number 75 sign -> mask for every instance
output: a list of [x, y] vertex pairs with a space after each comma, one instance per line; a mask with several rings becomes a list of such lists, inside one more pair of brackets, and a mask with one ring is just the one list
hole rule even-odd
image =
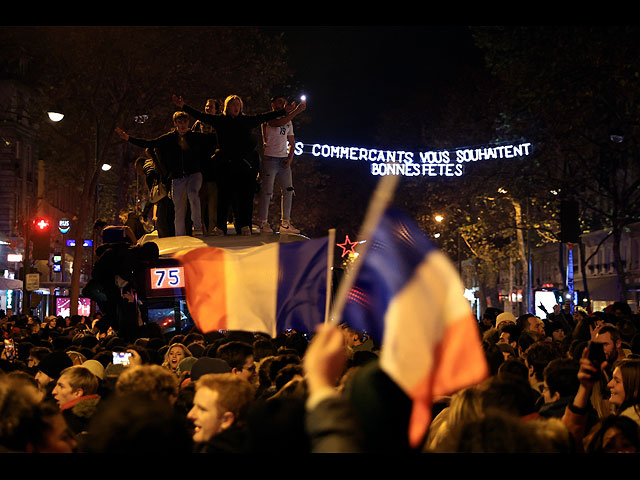
[[176, 267], [152, 268], [150, 269], [151, 277], [151, 289], [182, 288], [185, 286], [184, 275], [184, 270], [182, 266], [174, 266]]

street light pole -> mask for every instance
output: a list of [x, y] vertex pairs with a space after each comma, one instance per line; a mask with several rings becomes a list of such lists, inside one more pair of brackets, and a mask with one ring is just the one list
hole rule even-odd
[[24, 229], [24, 244], [23, 267], [23, 279], [22, 298], [21, 313], [29, 315], [30, 311], [30, 292], [27, 288], [27, 276], [30, 272], [30, 211], [31, 211], [29, 202], [27, 202], [27, 214], [25, 223], [23, 221]]

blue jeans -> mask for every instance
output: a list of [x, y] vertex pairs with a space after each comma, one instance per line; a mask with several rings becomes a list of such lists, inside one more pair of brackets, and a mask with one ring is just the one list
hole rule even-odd
[[281, 219], [289, 222], [294, 191], [292, 181], [292, 176], [291, 167], [282, 168], [282, 164], [286, 161], [286, 157], [282, 158], [265, 156], [262, 162], [262, 183], [259, 201], [259, 220], [264, 221], [268, 219], [268, 212], [273, 193], [274, 184], [276, 177], [282, 190], [281, 205]]
[[185, 225], [187, 206], [187, 200], [190, 205], [192, 225], [194, 230], [202, 230], [201, 210], [201, 206], [199, 194], [202, 183], [202, 174], [199, 172], [181, 178], [173, 179], [171, 185], [172, 200], [174, 204], [175, 216], [174, 224], [176, 236], [182, 236], [186, 235], [186, 225]]

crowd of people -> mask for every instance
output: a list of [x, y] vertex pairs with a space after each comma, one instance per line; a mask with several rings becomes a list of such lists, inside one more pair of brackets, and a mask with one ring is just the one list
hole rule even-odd
[[422, 445], [410, 445], [407, 436], [412, 408], [411, 400], [380, 367], [380, 347], [368, 335], [345, 326], [323, 325], [315, 332], [284, 331], [275, 338], [258, 332], [216, 331], [204, 334], [192, 326], [188, 331], [165, 333], [153, 322], [140, 327], [136, 340], [122, 338], [117, 330], [99, 328], [100, 316], [46, 317], [43, 322], [34, 316], [1, 312], [0, 327], [4, 341], [0, 362], [0, 452], [115, 453], [375, 453], [567, 453], [640, 452], [640, 383], [639, 318], [623, 303], [615, 303], [605, 311], [591, 314], [582, 309], [557, 308], [543, 318], [528, 314], [518, 316], [489, 307], [478, 321], [478, 330], [466, 333], [482, 340], [490, 375], [482, 382], [433, 400], [431, 421]]
[[[290, 220], [292, 198], [294, 193], [291, 170], [295, 142], [292, 119], [306, 109], [306, 102], [290, 102], [285, 96], [277, 95], [271, 99], [271, 110], [260, 114], [245, 114], [243, 100], [238, 95], [229, 95], [222, 104], [214, 99], [208, 99], [203, 112], [187, 105], [181, 97], [174, 95], [173, 102], [178, 109], [172, 116], [174, 128], [154, 139], [135, 138], [118, 127], [116, 131], [120, 138], [134, 145], [144, 148], [144, 153], [136, 161], [137, 173], [144, 175], [150, 203], [153, 207], [152, 215], [159, 237], [191, 235], [227, 235], [227, 221], [232, 220], [237, 234], [252, 235], [253, 229], [254, 198], [259, 191], [259, 217], [260, 232], [273, 233], [268, 214], [276, 177], [282, 190], [280, 233], [300, 233]], [[262, 140], [261, 145], [253, 138], [254, 130], [261, 126]], [[191, 118], [198, 120], [191, 125]]]

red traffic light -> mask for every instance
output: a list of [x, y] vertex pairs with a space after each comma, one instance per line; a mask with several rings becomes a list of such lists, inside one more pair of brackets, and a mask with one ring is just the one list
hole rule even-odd
[[38, 218], [33, 221], [34, 225], [37, 230], [44, 231], [48, 230], [50, 226], [50, 221], [44, 218]]

